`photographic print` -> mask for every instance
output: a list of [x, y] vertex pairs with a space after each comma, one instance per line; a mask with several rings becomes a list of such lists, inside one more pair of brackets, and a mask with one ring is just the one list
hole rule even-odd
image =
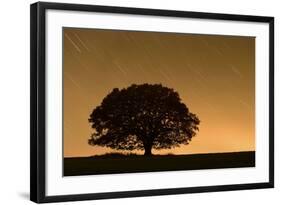
[[250, 167], [255, 167], [255, 36], [245, 36], [215, 35], [162, 32], [77, 28], [63, 27], [63, 168], [63, 176], [69, 176], [124, 173], [166, 171]]

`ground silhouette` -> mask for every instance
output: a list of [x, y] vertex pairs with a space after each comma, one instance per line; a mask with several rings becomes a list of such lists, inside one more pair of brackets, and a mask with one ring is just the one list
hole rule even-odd
[[166, 171], [187, 170], [214, 169], [221, 168], [255, 167], [255, 151], [249, 151], [247, 152], [218, 153], [182, 155], [153, 155], [149, 157], [141, 155], [132, 154], [110, 153], [102, 155], [86, 157], [82, 157], [64, 158], [64, 176], [88, 175], [101, 174], [127, 173], [142, 172]]

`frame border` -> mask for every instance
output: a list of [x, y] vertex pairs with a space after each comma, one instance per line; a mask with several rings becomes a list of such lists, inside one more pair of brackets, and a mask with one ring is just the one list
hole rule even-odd
[[[117, 7], [92, 5], [38, 2], [30, 5], [30, 200], [37, 203], [91, 200], [116, 198], [133, 197], [194, 193], [226, 191], [251, 189], [270, 188], [274, 188], [274, 17], [262, 16], [257, 16], [230, 14], [209, 13], [171, 10], [164, 10], [140, 8]], [[45, 160], [46, 157], [45, 152], [45, 114], [46, 110], [45, 93], [46, 86], [45, 81], [45, 36], [46, 14], [47, 9], [91, 12], [112, 13], [131, 14], [157, 16], [164, 16], [188, 18], [225, 20], [269, 23], [269, 181], [261, 183], [233, 184], [227, 185], [179, 188], [148, 190], [128, 191], [66, 195], [50, 196], [46, 196], [46, 188], [45, 171], [46, 173]]]

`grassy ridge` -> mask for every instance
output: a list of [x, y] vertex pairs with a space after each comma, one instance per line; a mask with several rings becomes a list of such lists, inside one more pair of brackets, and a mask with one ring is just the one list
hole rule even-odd
[[181, 155], [154, 155], [149, 157], [140, 155], [133, 155], [111, 154], [89, 157], [64, 158], [64, 176], [86, 175], [101, 174], [124, 173], [140, 172], [163, 171], [186, 170], [208, 169], [221, 168], [250, 167], [255, 167], [255, 151], [250, 151], [248, 152], [219, 153], [205, 154]]

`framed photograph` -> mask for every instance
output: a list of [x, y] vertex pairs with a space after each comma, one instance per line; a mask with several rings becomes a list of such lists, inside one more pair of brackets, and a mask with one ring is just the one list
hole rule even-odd
[[30, 199], [37, 203], [175, 194], [267, 188], [274, 188], [274, 18], [271, 17], [133, 8], [39, 2], [31, 5], [31, 168]]

